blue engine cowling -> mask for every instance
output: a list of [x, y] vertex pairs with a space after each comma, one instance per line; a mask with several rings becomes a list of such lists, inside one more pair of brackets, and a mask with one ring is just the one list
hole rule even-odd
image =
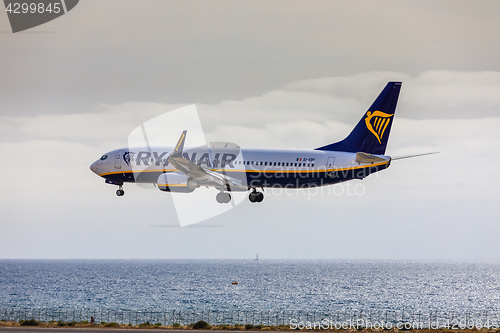
[[199, 186], [198, 182], [181, 173], [175, 172], [165, 173], [161, 174], [158, 178], [157, 183], [158, 188], [162, 191], [174, 192], [187, 193], [193, 192]]

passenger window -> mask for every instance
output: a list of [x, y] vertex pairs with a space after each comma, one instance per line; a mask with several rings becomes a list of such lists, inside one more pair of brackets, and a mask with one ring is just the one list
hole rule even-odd
[[274, 166], [276, 166], [276, 162], [274, 162]]
[[297, 167], [297, 163], [295, 163], [294, 166]]
[[289, 166], [289, 162], [288, 163], [287, 161], [286, 166]]

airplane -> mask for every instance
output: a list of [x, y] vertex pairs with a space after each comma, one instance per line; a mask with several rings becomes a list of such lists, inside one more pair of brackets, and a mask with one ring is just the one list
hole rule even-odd
[[176, 145], [172, 147], [132, 147], [116, 149], [106, 153], [89, 167], [96, 174], [105, 179], [106, 183], [118, 186], [117, 195], [124, 196], [123, 183], [152, 183], [162, 191], [168, 192], [189, 193], [202, 186], [217, 188], [219, 192], [216, 196], [217, 203], [227, 203], [231, 202], [231, 192], [240, 191], [249, 191], [249, 201], [253, 203], [263, 202], [264, 196], [264, 188], [279, 187], [288, 189], [295, 188], [310, 188], [331, 185], [356, 179], [362, 179], [373, 173], [387, 169], [393, 160], [432, 154], [428, 153], [395, 157], [385, 155], [386, 148], [394, 117], [402, 82], [389, 82], [382, 91], [351, 132], [344, 140], [309, 150], [261, 149], [246, 149], [232, 143], [214, 143], [204, 146], [184, 149], [187, 131], [183, 131]]

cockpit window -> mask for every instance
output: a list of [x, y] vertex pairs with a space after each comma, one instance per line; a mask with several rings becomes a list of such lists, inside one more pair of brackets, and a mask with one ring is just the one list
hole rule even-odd
[[100, 159], [101, 160], [106, 160], [108, 156], [107, 155], [103, 155]]

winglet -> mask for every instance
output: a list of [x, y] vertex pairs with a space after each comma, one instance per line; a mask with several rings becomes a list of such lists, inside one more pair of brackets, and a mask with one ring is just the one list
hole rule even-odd
[[187, 134], [187, 130], [184, 130], [181, 135], [176, 145], [174, 150], [170, 156], [169, 158], [171, 158], [182, 157], [185, 140]]

